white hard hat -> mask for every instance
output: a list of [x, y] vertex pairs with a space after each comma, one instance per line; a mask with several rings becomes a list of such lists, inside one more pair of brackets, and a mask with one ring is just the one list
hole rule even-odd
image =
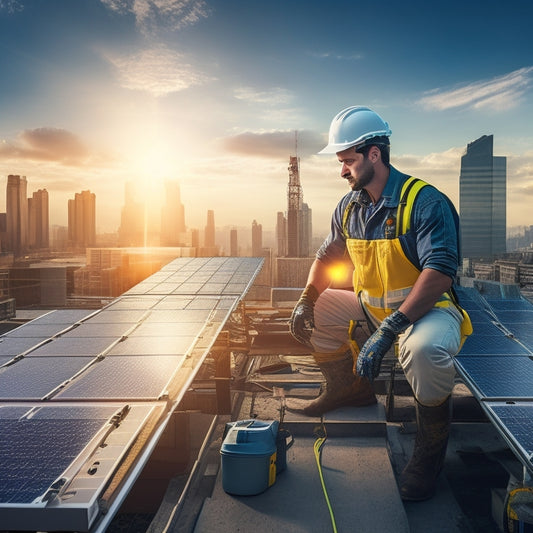
[[359, 144], [366, 144], [365, 141], [375, 137], [389, 137], [392, 133], [387, 122], [386, 122], [376, 113], [367, 107], [361, 106], [351, 106], [338, 113], [333, 119], [330, 126], [328, 145], [318, 154], [333, 154], [342, 151]]

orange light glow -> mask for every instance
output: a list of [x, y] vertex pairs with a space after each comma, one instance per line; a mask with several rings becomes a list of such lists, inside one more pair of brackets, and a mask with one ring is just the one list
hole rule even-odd
[[352, 264], [347, 262], [342, 262], [330, 266], [328, 271], [332, 284], [332, 286], [345, 287], [351, 286], [352, 282], [352, 278], [353, 268]]

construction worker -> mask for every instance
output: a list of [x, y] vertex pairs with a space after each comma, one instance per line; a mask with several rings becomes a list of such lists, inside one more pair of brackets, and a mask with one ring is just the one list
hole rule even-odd
[[[308, 276], [307, 284], [291, 315], [289, 330], [296, 339], [312, 348], [315, 360], [325, 377], [325, 385], [317, 398], [306, 402], [295, 399], [287, 403], [288, 408], [310, 416], [317, 416], [343, 405], [365, 406], [376, 402], [372, 382], [379, 374], [382, 357], [397, 344], [397, 356], [415, 396], [417, 431], [413, 455], [398, 480], [403, 500], [425, 500], [433, 495], [437, 477], [444, 461], [450, 425], [451, 397], [455, 374], [453, 358], [471, 327], [468, 316], [459, 306], [452, 290], [459, 259], [458, 216], [449, 199], [434, 187], [396, 170], [389, 162], [390, 127], [379, 115], [367, 107], [353, 106], [338, 113], [331, 122], [328, 145], [319, 153], [335, 154], [341, 166], [341, 175], [352, 189], [339, 202], [332, 216], [330, 233], [318, 251]], [[353, 264], [353, 290], [330, 289], [333, 268], [344, 261], [348, 254]]]

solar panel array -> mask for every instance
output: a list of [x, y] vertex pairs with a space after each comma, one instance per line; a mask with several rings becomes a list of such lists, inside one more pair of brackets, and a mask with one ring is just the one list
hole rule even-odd
[[494, 292], [483, 297], [475, 288], [461, 288], [457, 291], [461, 305], [467, 310], [473, 323], [474, 333], [466, 340], [462, 349], [455, 359], [457, 371], [479, 401], [487, 414], [501, 432], [513, 450], [528, 470], [533, 471], [533, 304], [521, 297], [505, 298]]
[[[99, 516], [98, 495], [103, 491], [133, 441], [144, 431], [151, 436], [145, 446], [154, 446], [162, 425], [182, 397], [194, 376], [188, 368], [186, 374], [182, 366], [193, 357], [197, 370], [229, 317], [251, 285], [262, 265], [261, 258], [181, 258], [175, 260], [100, 310], [58, 310], [49, 312], [5, 334], [0, 337], [0, 523], [2, 529], [27, 530], [89, 530]], [[56, 513], [68, 505], [69, 512]]]

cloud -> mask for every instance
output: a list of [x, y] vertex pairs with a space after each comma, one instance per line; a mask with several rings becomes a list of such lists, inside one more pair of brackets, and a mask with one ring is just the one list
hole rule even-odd
[[297, 132], [297, 144], [295, 131], [285, 130], [281, 131], [258, 132], [245, 132], [222, 139], [219, 142], [226, 151], [241, 155], [262, 157], [279, 158], [284, 158], [288, 160], [289, 155], [296, 155], [296, 143], [298, 156], [307, 156], [315, 153], [323, 146], [324, 142], [322, 136], [310, 131], [305, 130]]
[[359, 53], [347, 54], [338, 54], [331, 52], [312, 52], [308, 55], [320, 59], [332, 59], [340, 61], [360, 60], [364, 58], [363, 54]]
[[8, 13], [9, 14], [14, 14], [14, 13], [23, 11], [24, 7], [20, 1], [18, 0], [0, 0], [0, 11], [4, 11]]
[[75, 165], [82, 164], [90, 159], [90, 154], [88, 149], [77, 136], [67, 130], [54, 128], [37, 128], [39, 129], [24, 130], [15, 142], [2, 141], [0, 145], [0, 159], [15, 159], [49, 161], [57, 162], [68, 165]]
[[184, 90], [193, 86], [202, 85], [215, 79], [196, 71], [185, 59], [184, 55], [162, 46], [154, 48], [142, 50], [134, 54], [125, 56], [104, 53], [104, 57], [116, 70], [119, 81], [122, 87], [132, 90], [144, 91], [157, 97]]
[[282, 105], [287, 104], [292, 101], [294, 97], [292, 93], [285, 89], [277, 87], [266, 91], [260, 91], [246, 85], [245, 87], [241, 87], [234, 90], [234, 95], [236, 99], [252, 103], [257, 103], [267, 105]]
[[440, 111], [455, 108], [471, 108], [476, 109], [489, 108], [496, 111], [503, 111], [517, 106], [523, 96], [530, 87], [533, 75], [533, 67], [524, 67], [508, 74], [491, 79], [473, 83], [457, 88], [449, 90], [434, 89], [421, 98], [419, 103], [428, 110], [435, 109]]
[[209, 10], [204, 0], [101, 0], [103, 4], [112, 10], [121, 14], [133, 14], [137, 25], [141, 32], [146, 35], [153, 35], [158, 33], [162, 30], [175, 31], [194, 24], [209, 15]]

